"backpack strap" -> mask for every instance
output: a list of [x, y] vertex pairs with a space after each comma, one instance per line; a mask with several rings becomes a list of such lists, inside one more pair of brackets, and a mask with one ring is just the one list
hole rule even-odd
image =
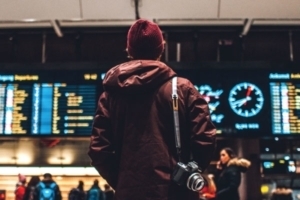
[[45, 184], [41, 181], [39, 184], [42, 189], [44, 189], [45, 188]]
[[54, 182], [50, 184], [50, 188], [54, 189], [56, 187], [56, 183]]

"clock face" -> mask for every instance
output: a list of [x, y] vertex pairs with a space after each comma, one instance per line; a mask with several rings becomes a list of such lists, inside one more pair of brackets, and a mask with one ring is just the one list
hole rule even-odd
[[236, 85], [232, 88], [229, 94], [229, 103], [232, 110], [238, 115], [244, 117], [252, 117], [258, 114], [262, 108], [263, 106], [264, 98], [261, 90], [255, 85], [251, 83], [245, 82]]

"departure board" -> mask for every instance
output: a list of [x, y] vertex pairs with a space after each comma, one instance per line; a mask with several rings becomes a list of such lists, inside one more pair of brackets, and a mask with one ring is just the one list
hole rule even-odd
[[[85, 73], [75, 73], [69, 77], [63, 74], [53, 73], [49, 72], [44, 74], [0, 75], [0, 134], [7, 135], [84, 135], [90, 135], [92, 123], [94, 117], [97, 99], [101, 91], [98, 86], [97, 78], [97, 74]], [[65, 80], [65, 82], [59, 82], [59, 80]], [[54, 79], [58, 80], [57, 83]]]
[[300, 82], [297, 80], [300, 80], [300, 74], [294, 73], [274, 73], [269, 75], [271, 80], [270, 85], [271, 103], [272, 123], [272, 130], [273, 134], [300, 134]]
[[[239, 68], [195, 69], [183, 69], [175, 70], [179, 77], [183, 77], [189, 79], [200, 94], [208, 103], [211, 119], [215, 125], [219, 135], [236, 137], [251, 136], [256, 137], [278, 135], [300, 135], [300, 74], [292, 70], [280, 69], [243, 69]], [[90, 136], [92, 129], [92, 125], [97, 106], [97, 102], [103, 90], [102, 82], [107, 70], [101, 70], [90, 67], [93, 69], [81, 69], [71, 70], [53, 69], [33, 70], [26, 72], [19, 70], [0, 70], [0, 136], [63, 136], [67, 135], [82, 136]]]

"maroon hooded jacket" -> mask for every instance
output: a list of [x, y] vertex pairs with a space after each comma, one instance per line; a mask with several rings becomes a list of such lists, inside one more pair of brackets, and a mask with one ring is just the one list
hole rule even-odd
[[[103, 82], [105, 92], [100, 96], [93, 126], [89, 154], [93, 165], [104, 179], [116, 190], [115, 199], [120, 200], [198, 200], [198, 193], [190, 191], [182, 186], [178, 186], [171, 181], [171, 175], [178, 160], [175, 144], [174, 127], [172, 104], [172, 86], [171, 79], [177, 74], [162, 62], [147, 60], [134, 60], [117, 66], [108, 71]], [[207, 103], [200, 95], [191, 82], [183, 78], [178, 78], [179, 113], [183, 163], [188, 163], [192, 151], [194, 159], [203, 170], [207, 167], [214, 151], [215, 141], [215, 128], [210, 119], [209, 111]]]

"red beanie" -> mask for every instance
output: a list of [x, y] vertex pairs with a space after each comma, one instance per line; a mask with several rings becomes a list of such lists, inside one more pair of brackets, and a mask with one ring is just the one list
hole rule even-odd
[[20, 182], [25, 183], [26, 181], [26, 176], [21, 174], [18, 174], [19, 183]]
[[162, 33], [160, 29], [157, 24], [154, 23], [147, 20], [140, 19], [133, 24], [130, 29], [127, 36], [127, 47], [129, 55], [133, 57], [135, 59], [157, 59], [162, 53], [164, 49], [164, 42]]

